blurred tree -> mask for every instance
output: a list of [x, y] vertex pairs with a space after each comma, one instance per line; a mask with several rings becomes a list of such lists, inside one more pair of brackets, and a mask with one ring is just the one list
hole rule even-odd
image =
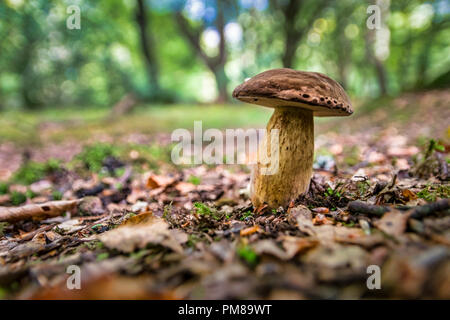
[[156, 92], [160, 89], [159, 80], [159, 67], [157, 57], [155, 51], [155, 43], [154, 36], [152, 32], [148, 32], [149, 25], [148, 21], [148, 17], [145, 5], [144, 0], [137, 0], [136, 17], [136, 21], [139, 27], [140, 41], [143, 54], [146, 66], [149, 82], [153, 92], [154, 91]]
[[227, 87], [229, 80], [225, 72], [225, 65], [227, 61], [227, 56], [225, 40], [225, 16], [224, 18], [225, 5], [231, 3], [227, 0], [223, 0], [219, 1], [216, 1], [216, 11], [215, 26], [219, 35], [218, 53], [214, 56], [209, 56], [202, 47], [200, 42], [202, 33], [206, 30], [206, 24], [202, 21], [198, 26], [194, 27], [184, 15], [181, 9], [174, 12], [174, 18], [179, 27], [179, 31], [183, 35], [190, 45], [191, 47], [214, 75], [218, 91], [218, 95], [217, 102], [225, 102], [229, 99], [228, 94]]
[[282, 61], [283, 67], [290, 68], [294, 66], [295, 55], [299, 44], [302, 39], [308, 32], [316, 19], [320, 17], [329, 4], [330, 0], [316, 0], [312, 1], [302, 0], [271, 0], [271, 6], [274, 10], [281, 11], [284, 17], [283, 29], [284, 45], [284, 51], [281, 59]]
[[[384, 1], [383, 5], [379, 6], [381, 9], [381, 13], [382, 21], [380, 29], [372, 29], [366, 28], [366, 32], [364, 36], [365, 43], [366, 47], [366, 52], [367, 60], [372, 63], [375, 69], [376, 76], [381, 94], [385, 96], [388, 92], [387, 73], [383, 61], [384, 56], [387, 49], [389, 55], [389, 39], [384, 39], [387, 37], [389, 38], [389, 32], [385, 23], [386, 18], [389, 14], [389, 1]], [[374, 0], [371, 4], [378, 4], [380, 3]], [[375, 50], [376, 46], [379, 50]], [[387, 46], [387, 48], [383, 47]]]

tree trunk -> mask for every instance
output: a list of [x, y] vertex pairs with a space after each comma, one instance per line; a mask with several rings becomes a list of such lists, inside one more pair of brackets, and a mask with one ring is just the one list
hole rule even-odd
[[136, 20], [139, 28], [140, 41], [143, 54], [144, 55], [148, 79], [151, 87], [153, 91], [158, 91], [160, 87], [159, 84], [159, 70], [157, 58], [155, 52], [155, 42], [152, 34], [147, 32], [148, 18], [145, 6], [144, 0], [137, 0], [136, 16]]
[[375, 35], [374, 31], [369, 30], [366, 34], [365, 38], [366, 56], [368, 60], [372, 63], [374, 67], [377, 80], [381, 95], [386, 95], [388, 91], [387, 88], [388, 87], [387, 83], [387, 79], [386, 72], [383, 62], [377, 58], [373, 51], [373, 44], [375, 40]]
[[227, 89], [228, 79], [225, 73], [224, 66], [222, 63], [221, 65], [217, 66], [213, 71], [215, 77], [218, 93], [217, 102], [222, 103], [224, 103], [228, 101], [228, 91]]
[[224, 22], [223, 10], [219, 9], [216, 24], [218, 31], [220, 35], [219, 52], [217, 56], [211, 57], [206, 54], [201, 47], [200, 42], [200, 37], [202, 30], [197, 30], [192, 28], [187, 20], [181, 12], [176, 12], [174, 15], [175, 20], [178, 25], [180, 31], [196, 54], [204, 63], [205, 65], [214, 75], [218, 92], [217, 102], [223, 103], [229, 100], [227, 88], [228, 78], [225, 72], [225, 66], [227, 59], [225, 44], [224, 27], [225, 23]]

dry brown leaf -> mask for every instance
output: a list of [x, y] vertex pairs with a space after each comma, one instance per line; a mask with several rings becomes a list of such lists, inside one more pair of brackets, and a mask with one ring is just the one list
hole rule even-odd
[[169, 229], [169, 225], [163, 220], [159, 218], [146, 216], [143, 223], [133, 223], [133, 221], [125, 224], [115, 229], [105, 232], [97, 237], [100, 241], [104, 243], [106, 247], [123, 252], [132, 252], [137, 249], [145, 248], [148, 245], [160, 245], [168, 248], [178, 253], [183, 253], [183, 249], [181, 243], [187, 241], [187, 237], [180, 236], [181, 230], [174, 231]]
[[196, 190], [196, 186], [194, 184], [187, 182], [182, 182], [184, 181], [180, 182], [175, 185], [175, 189], [178, 191], [182, 194], [186, 194], [195, 190]]
[[316, 213], [319, 213], [324, 214], [329, 213], [329, 209], [325, 207], [316, 207], [318, 208], [313, 208], [312, 211]]
[[268, 239], [264, 239], [266, 240], [261, 240], [257, 242], [252, 245], [253, 250], [258, 254], [268, 254], [276, 257], [282, 260], [287, 260], [291, 258], [286, 253], [286, 252], [281, 249], [275, 242], [275, 241]]
[[391, 211], [384, 214], [382, 218], [374, 223], [375, 226], [387, 234], [393, 236], [399, 236], [403, 234], [406, 228], [408, 219], [409, 219], [410, 213], [406, 212], [406, 213], [398, 211]]
[[402, 196], [408, 200], [414, 200], [418, 198], [416, 194], [410, 190], [409, 189], [405, 189], [403, 190], [402, 191]]
[[173, 177], [151, 174], [148, 178], [146, 182], [146, 186], [151, 189], [154, 189], [162, 187], [164, 188], [174, 183], [176, 179]]
[[283, 247], [285, 250], [288, 257], [291, 258], [300, 253], [302, 253], [314, 247], [319, 243], [317, 240], [309, 238], [304, 238], [289, 236], [285, 236], [283, 237], [282, 238], [282, 243]]
[[259, 232], [260, 229], [259, 226], [255, 225], [255, 226], [247, 228], [240, 230], [240, 236], [248, 236], [257, 232]]

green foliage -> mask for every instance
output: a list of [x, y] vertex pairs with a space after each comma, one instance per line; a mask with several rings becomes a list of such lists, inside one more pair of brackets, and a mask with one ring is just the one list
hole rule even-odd
[[[66, 28], [66, 3], [62, 1], [29, 0], [29, 1], [0, 1], [1, 28], [0, 59], [0, 89], [3, 105], [10, 109], [19, 106], [36, 109], [46, 105], [111, 106], [128, 93], [134, 93], [142, 99], [163, 102], [205, 100], [214, 98], [216, 89], [208, 67], [198, 56], [198, 46], [189, 43], [173, 17], [173, 10], [181, 10], [187, 1], [152, 1], [163, 5], [145, 5], [149, 23], [146, 27], [149, 39], [156, 39], [150, 48], [152, 52], [151, 68], [158, 69], [156, 77], [160, 85], [160, 91], [149, 81], [146, 56], [143, 52], [136, 15], [136, 2], [81, 1], [82, 15], [82, 30], [70, 30]], [[260, 10], [243, 6], [241, 2], [223, 2], [221, 9], [226, 12], [227, 22], [234, 21], [240, 24], [244, 34], [240, 42], [226, 44], [227, 70], [231, 88], [240, 81], [261, 71], [283, 65], [287, 47], [291, 44], [302, 54], [294, 55], [290, 67], [298, 69], [323, 71], [338, 79], [351, 94], [374, 96], [381, 91], [375, 63], [367, 63], [369, 56], [366, 37], [367, 3], [347, 0], [329, 2], [321, 0], [305, 0], [295, 20], [295, 30], [300, 31], [299, 43], [285, 43], [287, 29], [296, 32], [285, 24], [292, 23], [285, 16], [287, 0]], [[395, 93], [412, 88], [448, 88], [449, 62], [447, 49], [449, 44], [448, 11], [439, 9], [441, 1], [397, 0], [386, 7], [386, 26], [390, 29], [389, 54], [376, 64], [386, 73], [387, 93]], [[201, 39], [205, 17], [193, 20], [182, 10], [189, 24]], [[217, 55], [217, 48], [202, 49], [202, 53], [209, 57]], [[243, 56], [254, 57], [251, 64], [241, 62]], [[421, 20], [417, 18], [418, 12], [422, 12]], [[208, 21], [213, 26], [218, 21]], [[209, 2], [208, 6], [215, 6], [214, 2]]]
[[242, 259], [248, 264], [251, 266], [255, 266], [258, 262], [259, 258], [257, 254], [251, 247], [247, 245], [244, 245], [237, 248], [237, 255]]
[[253, 216], [253, 213], [249, 210], [245, 212], [244, 212], [241, 217], [240, 220], [242, 221], [248, 218]]
[[428, 144], [428, 148], [426, 150], [425, 155], [425, 159], [429, 158], [433, 153], [434, 151], [445, 152], [445, 146], [442, 145], [434, 139], [430, 139]]
[[337, 185], [334, 190], [330, 187], [328, 187], [324, 193], [324, 194], [326, 197], [335, 198], [341, 198], [342, 194], [342, 190], [338, 187], [341, 185]]

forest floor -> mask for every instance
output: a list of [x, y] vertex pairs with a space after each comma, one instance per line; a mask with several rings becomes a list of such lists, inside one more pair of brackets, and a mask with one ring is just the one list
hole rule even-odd
[[[450, 192], [448, 168], [450, 145], [450, 90], [404, 94], [400, 97], [381, 99], [357, 106], [353, 117], [333, 119], [316, 119], [314, 173], [308, 193], [298, 198], [286, 209], [253, 208], [248, 198], [249, 168], [245, 165], [224, 165], [174, 166], [170, 159], [172, 144], [169, 133], [178, 127], [192, 130], [194, 120], [203, 120], [203, 128], [263, 128], [270, 116], [270, 110], [251, 106], [172, 106], [138, 110], [133, 114], [114, 119], [106, 118], [107, 110], [79, 110], [59, 111], [51, 109], [38, 113], [4, 113], [0, 120], [0, 268], [0, 299], [315, 299], [404, 298], [450, 298]], [[73, 266], [80, 267], [81, 289], [68, 289], [72, 279]], [[374, 277], [378, 266], [381, 273], [379, 287]]]

